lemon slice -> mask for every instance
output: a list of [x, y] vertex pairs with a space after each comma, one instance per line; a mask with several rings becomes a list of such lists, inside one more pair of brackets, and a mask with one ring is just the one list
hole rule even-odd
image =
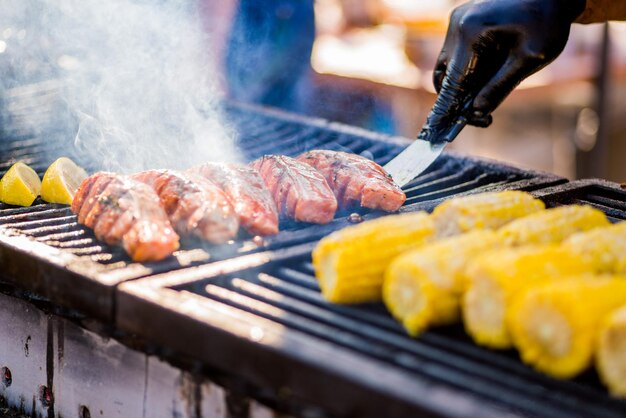
[[38, 175], [32, 168], [21, 162], [18, 162], [12, 165], [0, 181], [0, 201], [7, 204], [23, 206], [30, 206], [40, 193], [42, 185]]
[[50, 203], [71, 204], [75, 193], [81, 183], [87, 176], [86, 171], [77, 165], [67, 157], [61, 157], [54, 162], [46, 171], [43, 178], [41, 190], [41, 196], [43, 200]]

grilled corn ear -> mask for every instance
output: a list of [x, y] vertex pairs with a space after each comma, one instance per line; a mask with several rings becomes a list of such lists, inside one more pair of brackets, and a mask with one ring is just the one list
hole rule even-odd
[[494, 250], [484, 254], [469, 264], [466, 273], [467, 289], [463, 297], [462, 308], [465, 327], [476, 343], [493, 348], [504, 349], [513, 346], [506, 324], [507, 312], [514, 298], [536, 285], [562, 279], [574, 275], [594, 271], [593, 264], [582, 259], [578, 255], [554, 245], [532, 246]]
[[622, 273], [626, 272], [626, 222], [621, 222], [616, 224], [605, 227], [597, 228], [589, 231], [576, 234], [567, 239], [563, 244], [567, 248], [594, 263], [598, 268], [598, 272], [609, 273]]
[[424, 212], [386, 216], [345, 228], [322, 239], [314, 250], [312, 255], [314, 268], [324, 297], [334, 303], [354, 303], [380, 300], [384, 273], [392, 259], [404, 251], [418, 247], [434, 237], [435, 231], [432, 219]]
[[626, 305], [618, 310], [610, 314], [603, 322], [600, 331], [596, 356], [596, 367], [603, 382], [614, 396], [626, 397]]
[[432, 213], [439, 237], [452, 236], [477, 229], [496, 229], [513, 220], [541, 210], [545, 208], [544, 203], [528, 193], [519, 191], [505, 191], [503, 192], [491, 192], [450, 199], [439, 205]]
[[626, 276], [597, 276], [568, 280], [535, 287], [522, 295], [514, 302], [508, 321], [515, 346], [519, 350], [522, 360], [538, 370], [558, 378], [570, 378], [576, 376], [590, 365], [599, 333], [598, 329], [606, 315], [626, 304]]
[[516, 220], [503, 227], [499, 231], [506, 244], [513, 246], [532, 244], [541, 244], [558, 243], [576, 233], [610, 225], [604, 213], [589, 206], [579, 205], [569, 205], [549, 209], [529, 215], [521, 219]]
[[463, 287], [462, 281], [464, 269], [470, 260], [482, 252], [495, 246], [499, 242], [498, 233], [487, 230], [479, 230], [458, 236], [445, 239], [405, 253], [396, 258], [386, 271], [383, 289], [383, 299], [389, 311], [402, 323], [409, 334], [415, 336], [430, 326], [450, 324], [459, 321], [459, 305]]

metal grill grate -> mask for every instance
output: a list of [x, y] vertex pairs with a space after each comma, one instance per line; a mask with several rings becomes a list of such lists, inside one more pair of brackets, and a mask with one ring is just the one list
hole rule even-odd
[[[298, 391], [293, 382], [305, 378], [311, 386], [323, 385], [329, 380], [344, 382], [315, 400], [333, 414], [361, 416], [394, 416], [388, 405], [403, 405], [397, 415], [416, 416], [421, 413], [448, 416], [466, 415], [471, 416], [616, 417], [626, 415], [626, 403], [609, 397], [593, 371], [574, 380], [560, 381], [539, 374], [522, 364], [514, 351], [500, 352], [484, 349], [473, 344], [460, 326], [442, 328], [427, 332], [418, 339], [410, 339], [380, 304], [345, 306], [329, 304], [321, 297], [310, 260], [311, 243], [299, 247], [161, 275], [121, 284], [117, 320], [122, 328], [139, 333], [150, 340], [200, 359], [212, 367], [239, 370], [237, 352], [278, 351], [278, 358], [268, 357], [268, 364], [256, 363], [244, 367], [245, 378], [256, 384], [268, 384], [258, 376], [281, 370], [274, 388], [278, 393], [282, 384]], [[592, 204], [604, 210], [616, 220], [626, 217], [626, 192], [611, 184], [597, 181], [571, 183], [535, 192], [551, 206], [574, 203]], [[223, 356], [207, 348], [215, 338], [224, 340], [233, 356]], [[361, 369], [359, 362], [344, 368], [342, 353], [367, 363], [367, 369]], [[362, 389], [361, 396], [351, 399], [349, 382]], [[293, 393], [294, 397], [306, 397], [311, 389], [302, 387], [302, 393]], [[464, 402], [463, 413], [455, 409], [455, 402]], [[179, 342], [193, 340], [193, 347], [181, 346]], [[146, 326], [146, 317], [160, 326]], [[295, 341], [304, 337], [308, 339], [300, 347]], [[163, 324], [168, 324], [167, 332], [163, 333]]]
[[609, 219], [614, 222], [626, 220], [626, 189], [613, 183], [595, 179], [578, 181], [556, 188], [549, 188], [537, 192], [536, 195], [545, 200], [548, 206], [552, 206], [568, 204], [582, 204], [592, 206], [606, 213]]
[[[239, 142], [249, 161], [271, 152], [295, 155], [310, 149], [319, 148], [349, 151], [360, 154], [384, 164], [404, 148], [407, 142], [401, 139], [382, 136], [322, 121], [301, 118], [279, 112], [269, 112], [252, 106], [229, 104], [224, 110], [241, 135]], [[404, 188], [408, 198], [405, 207], [468, 192], [476, 192], [503, 187], [528, 190], [565, 181], [558, 177], [525, 171], [506, 166], [454, 155], [445, 155], [427, 171]], [[22, 209], [16, 209], [0, 203], [0, 223], [54, 246], [57, 239], [61, 238], [65, 244], [58, 248], [68, 248], [71, 253], [90, 256], [97, 262], [114, 263], [124, 261], [120, 251], [101, 245], [95, 241], [89, 231], [81, 230], [68, 210], [38, 201], [34, 207]], [[72, 147], [71, 138], [59, 138], [59, 134], [47, 132], [45, 136], [10, 118], [5, 122], [1, 150], [0, 176], [16, 161], [23, 161], [33, 167], [41, 176], [52, 161], [61, 156], [68, 154], [91, 171], [98, 170], [97, 164], [87, 160]], [[284, 230], [307, 229], [310, 225], [287, 222], [282, 226]], [[42, 108], [40, 105], [27, 107], [27, 112]], [[271, 241], [279, 245], [282, 237]], [[70, 242], [72, 236], [82, 240]], [[41, 96], [50, 100], [50, 93]], [[250, 243], [239, 247], [251, 248]], [[40, 97], [36, 96], [34, 100], [39, 104]], [[21, 93], [9, 97], [22, 97]], [[56, 235], [46, 236], [46, 231]], [[38, 222], [26, 223], [37, 218]], [[55, 88], [46, 84], [49, 89]]]
[[573, 417], [617, 417], [622, 413], [610, 409], [611, 404], [616, 408], [625, 408], [626, 404], [607, 401], [594, 375], [571, 382], [559, 382], [536, 374], [516, 361], [513, 355], [507, 356], [474, 346], [459, 327], [437, 332], [429, 332], [417, 340], [410, 339], [380, 306], [357, 308], [331, 306], [322, 299], [313, 276], [310, 260], [286, 260], [291, 267], [276, 267], [254, 275], [243, 271], [238, 276], [206, 282], [203, 290], [196, 289], [196, 293], [214, 300], [276, 322], [291, 329], [311, 335], [394, 367], [414, 373], [418, 377], [453, 386], [509, 408], [514, 412], [536, 416]]
[[[0, 204], [0, 238], [4, 239], [0, 252], [6, 255], [1, 265], [7, 278], [22, 287], [102, 319], [111, 320], [114, 302], [112, 297], [114, 286], [123, 281], [265, 250], [281, 248], [315, 240], [326, 234], [347, 224], [346, 213], [339, 214], [333, 222], [322, 227], [290, 222], [280, 224], [283, 232], [260, 243], [244, 235], [230, 245], [214, 246], [191, 240], [184, 242], [182, 248], [171, 258], [160, 263], [133, 264], [121, 249], [108, 246], [96, 240], [92, 231], [79, 225], [67, 207], [47, 204], [39, 200], [31, 208], [16, 208]], [[266, 153], [280, 153], [295, 155], [312, 148], [326, 148], [359, 153], [384, 164], [409, 143], [405, 139], [382, 136], [322, 120], [310, 119], [248, 105], [228, 103], [222, 111], [240, 134], [239, 142], [249, 161]], [[69, 117], [54, 122], [59, 113], [53, 110], [61, 106], [56, 93], [60, 87], [52, 81], [21, 87], [4, 92], [1, 104], [3, 108], [0, 131], [0, 176], [16, 161], [21, 160], [29, 164], [41, 175], [53, 160], [67, 154], [92, 173], [99, 168], [97, 162], [89, 160], [72, 146], [73, 138], [63, 137], [58, 128], [73, 124]], [[566, 181], [559, 177], [525, 171], [485, 161], [448, 154], [444, 156], [425, 173], [406, 187], [408, 201], [402, 210], [430, 209], [444, 197], [496, 189], [517, 189], [532, 190]], [[26, 237], [40, 244], [37, 252], [27, 251], [28, 246], [18, 247], [16, 237]], [[361, 211], [367, 217], [381, 216], [380, 213]]]
[[[471, 193], [504, 188], [529, 190], [563, 181], [556, 177], [544, 177], [503, 166], [494, 165], [471, 159], [445, 155], [425, 173], [406, 187], [407, 201], [403, 210], [431, 209], [440, 199], [465, 193]], [[99, 271], [103, 271], [105, 267], [114, 268], [124, 267], [130, 261], [120, 249], [107, 246], [97, 241], [91, 231], [77, 224], [75, 217], [67, 207], [37, 201], [33, 207], [17, 209], [0, 203], [0, 225], [72, 254], [87, 257], [101, 265]], [[328, 134], [318, 129], [307, 129], [289, 122], [264, 120], [263, 129], [270, 127], [272, 132], [290, 131], [290, 138], [297, 138], [297, 150], [288, 145], [283, 148], [284, 143], [270, 141], [260, 147], [255, 156], [263, 155], [278, 145], [281, 152], [296, 155], [311, 146], [315, 148], [347, 149], [358, 141], [349, 135]], [[345, 212], [332, 224], [322, 227], [292, 222], [282, 222], [281, 227], [286, 233], [265, 240], [265, 248], [275, 248], [317, 238], [345, 224]], [[222, 258], [257, 250], [258, 246], [249, 238], [243, 236], [235, 244], [218, 247], [205, 245], [199, 242], [187, 241], [185, 248], [202, 248], [206, 253], [199, 261], [211, 258]], [[0, 169], [2, 174], [15, 161], [22, 160], [30, 164], [42, 175], [48, 165], [57, 155], [47, 148], [41, 150], [41, 154], [56, 156], [50, 160], [38, 159], [39, 151], [28, 158], [31, 148], [15, 146], [7, 148], [12, 152], [4, 152], [8, 162]], [[386, 149], [385, 160], [399, 151], [402, 147], [370, 141], [361, 140], [364, 146], [353, 148], [363, 154], [373, 149]], [[313, 145], [292, 133], [299, 128], [309, 132], [306, 137], [317, 138]], [[252, 133], [244, 142], [254, 143], [255, 137]], [[171, 264], [159, 264], [167, 269], [173, 268]], [[363, 214], [368, 213], [365, 209], [358, 211]], [[282, 141], [279, 134], [275, 141]], [[378, 217], [380, 212], [371, 214]], [[293, 231], [303, 231], [294, 235]], [[260, 136], [267, 132], [262, 130]]]

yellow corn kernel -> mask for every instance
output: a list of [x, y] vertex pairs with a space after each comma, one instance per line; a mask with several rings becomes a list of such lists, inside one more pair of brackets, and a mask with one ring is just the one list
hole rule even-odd
[[394, 215], [390, 215], [345, 228], [322, 239], [314, 250], [312, 255], [314, 268], [324, 297], [334, 303], [354, 303], [380, 300], [384, 271], [395, 257], [404, 251], [415, 248], [432, 239], [435, 233], [433, 222], [430, 216], [423, 212]]
[[563, 244], [567, 248], [594, 263], [598, 268], [598, 272], [609, 273], [619, 273], [626, 272], [626, 222], [621, 222], [616, 224], [604, 227], [596, 228], [586, 232], [578, 233], [568, 238]]
[[611, 225], [604, 213], [589, 206], [579, 205], [569, 205], [549, 209], [535, 213], [514, 221], [503, 227], [499, 231], [507, 244], [512, 246], [532, 244], [540, 244], [559, 243], [573, 234], [591, 229]]
[[606, 317], [601, 325], [596, 356], [596, 368], [603, 382], [608, 388], [613, 395], [626, 398], [626, 305]]
[[520, 191], [505, 191], [501, 192], [491, 192], [449, 199], [436, 207], [432, 214], [439, 237], [452, 236], [478, 229], [496, 229], [515, 219], [522, 217], [545, 208], [545, 204], [528, 193]]
[[450, 324], [459, 321], [459, 304], [463, 289], [462, 279], [465, 266], [477, 255], [496, 246], [499, 240], [497, 233], [489, 230], [478, 230], [463, 235], [447, 238], [404, 253], [395, 259], [386, 271], [383, 289], [383, 299], [387, 307], [396, 319], [400, 320], [409, 334], [415, 336], [430, 326]]
[[513, 298], [536, 285], [553, 281], [588, 272], [594, 272], [593, 264], [582, 259], [576, 254], [566, 250], [555, 244], [550, 245], [532, 246], [493, 250], [482, 255], [467, 266], [466, 273], [467, 290], [463, 296], [462, 308], [465, 327], [476, 343], [498, 349], [511, 348], [512, 342], [506, 324], [506, 317]]
[[626, 276], [587, 276], [538, 286], [521, 295], [513, 303], [508, 321], [513, 341], [523, 361], [538, 370], [558, 378], [571, 378], [583, 371], [590, 365], [594, 352], [600, 326], [603, 320], [609, 313], [626, 304]]

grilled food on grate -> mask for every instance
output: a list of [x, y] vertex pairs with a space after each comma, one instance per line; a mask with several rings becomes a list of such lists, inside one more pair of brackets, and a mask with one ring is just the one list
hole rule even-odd
[[22, 162], [14, 163], [0, 180], [0, 201], [7, 204], [21, 206], [31, 206], [32, 204], [39, 195], [41, 191], [41, 181], [35, 171], [30, 167]]
[[241, 225], [252, 235], [273, 235], [278, 233], [279, 229], [278, 212], [274, 200], [259, 174], [253, 168], [243, 165], [219, 163], [207, 163], [193, 168], [187, 171], [203, 176], [218, 185], [226, 195], [232, 205]]
[[[459, 234], [468, 230], [496, 228], [514, 219], [544, 208], [544, 203], [525, 192], [505, 191], [451, 199], [438, 206], [431, 216], [423, 214], [428, 220], [418, 220], [413, 226], [409, 215], [392, 215], [346, 228], [321, 240], [313, 253], [314, 265], [324, 296], [329, 300], [335, 302], [355, 302], [380, 300], [384, 272], [394, 257], [409, 249], [418, 247], [425, 242], [423, 238], [415, 239], [415, 243], [410, 243], [411, 238], [419, 229], [429, 240]], [[359, 265], [366, 263], [363, 254], [367, 254], [375, 260], [374, 267], [369, 266], [364, 273]], [[351, 285], [364, 287], [367, 283], [368, 290], [356, 289], [350, 290]], [[362, 248], [366, 249], [362, 255], [353, 251]], [[360, 260], [353, 267], [354, 259]]]
[[386, 271], [383, 289], [383, 299], [388, 310], [402, 323], [409, 334], [415, 336], [431, 326], [452, 324], [460, 320], [460, 301], [465, 286], [464, 279], [465, 268], [475, 257], [501, 244], [501, 240], [496, 232], [489, 230], [477, 230], [469, 233], [447, 238], [404, 253], [395, 259]]
[[223, 243], [234, 238], [238, 232], [239, 224], [237, 217], [227, 197], [218, 186], [201, 176], [168, 170], [149, 170], [132, 175], [132, 178], [153, 188], [159, 197], [162, 205], [176, 231], [183, 236], [189, 236], [193, 235], [213, 243]]
[[41, 199], [49, 203], [70, 204], [79, 185], [87, 176], [85, 170], [66, 157], [61, 157], [52, 163], [46, 171], [42, 181], [32, 168], [22, 162], [14, 163], [0, 180], [0, 202], [12, 205], [23, 206], [31, 206], [37, 197], [41, 195]]
[[340, 207], [347, 208], [360, 204], [362, 207], [392, 212], [399, 210], [406, 200], [406, 196], [380, 165], [366, 158], [353, 154], [342, 152], [326, 150], [312, 150], [301, 155], [296, 159], [313, 167], [322, 174], [335, 194]]
[[600, 328], [600, 332], [596, 356], [596, 367], [602, 380], [608, 387], [611, 393], [617, 396], [626, 397], [626, 302], [624, 306], [609, 315], [603, 322]]
[[95, 223], [94, 216], [99, 215], [101, 207], [97, 205], [97, 200], [109, 184], [119, 176], [114, 173], [104, 172], [98, 172], [84, 180], [79, 187], [75, 195], [70, 209], [76, 214], [78, 223], [89, 226]]
[[[266, 156], [247, 166], [233, 164], [207, 163], [190, 169], [183, 173], [170, 170], [151, 170], [133, 175], [130, 179], [146, 184], [155, 191], [171, 223], [177, 232], [184, 236], [193, 235], [213, 243], [224, 243], [236, 237], [240, 222], [251, 234], [268, 235], [279, 233], [278, 212], [297, 221], [322, 224], [330, 222], [334, 217], [338, 203], [323, 175], [310, 165], [286, 156]], [[374, 163], [359, 157], [355, 160], [364, 166], [366, 161], [372, 171], [362, 183], [353, 179], [351, 187], [358, 187], [364, 204], [389, 210], [399, 207], [404, 201], [404, 194], [379, 172]], [[118, 176], [108, 173], [99, 173], [83, 185], [81, 193], [77, 194], [72, 205], [80, 223], [90, 226], [96, 224], [94, 218], [99, 215], [99, 211], [92, 211], [87, 202], [96, 201], [108, 186]], [[321, 151], [311, 152], [308, 156], [323, 155], [327, 163], [334, 154], [336, 161], [350, 161], [349, 155], [344, 153], [327, 154]], [[337, 173], [347, 187], [349, 178], [342, 168]], [[353, 169], [352, 176], [359, 173]], [[347, 199], [344, 189], [341, 194]]]
[[433, 238], [435, 231], [432, 219], [424, 211], [383, 217], [345, 228], [322, 239], [316, 247], [312, 255], [314, 268], [323, 294], [329, 301], [339, 303], [354, 303], [380, 300], [385, 270], [394, 257], [407, 250], [419, 247]]
[[161, 205], [158, 197], [150, 187], [129, 178], [110, 173], [100, 173], [93, 175], [84, 180], [78, 188], [72, 206], [72, 211], [78, 215], [78, 222], [92, 228], [97, 238], [111, 245], [121, 245], [134, 261], [158, 261], [171, 255], [179, 246], [179, 237], [174, 231]]
[[493, 348], [503, 349], [512, 347], [512, 343], [506, 321], [511, 303], [524, 292], [539, 284], [568, 279], [578, 274], [595, 272], [595, 265], [580, 258], [577, 254], [555, 244], [550, 245], [530, 246], [493, 250], [482, 255], [468, 265], [465, 274], [467, 285], [462, 304], [463, 316], [465, 327], [476, 343]]
[[70, 159], [66, 157], [61, 157], [52, 163], [46, 171], [43, 177], [41, 188], [41, 195], [42, 199], [49, 203], [70, 204], [72, 203], [74, 195], [80, 184], [87, 176], [86, 171], [75, 163]]
[[545, 204], [528, 193], [519, 191], [506, 191], [500, 192], [483, 193], [469, 196], [454, 198], [447, 200], [435, 208], [433, 212], [433, 217], [439, 237], [452, 236], [478, 229], [496, 229], [516, 219], [541, 210], [545, 208]]
[[260, 174], [271, 193], [280, 213], [288, 218], [303, 222], [322, 224], [330, 222], [333, 218], [337, 209], [337, 201], [332, 191], [323, 176], [310, 166], [287, 156], [267, 155], [255, 161], [250, 165]]
[[535, 213], [512, 222], [500, 229], [500, 233], [507, 244], [514, 246], [532, 244], [540, 244], [559, 243], [573, 234], [601, 227], [611, 225], [604, 212], [585, 205], [569, 205], [549, 209]]
[[569, 238], [562, 244], [572, 251], [576, 252], [581, 257], [587, 259], [597, 265], [599, 272], [608, 273], [626, 273], [626, 222], [619, 222], [619, 223], [604, 227], [596, 228], [589, 231], [578, 233]]
[[543, 372], [559, 378], [568, 378], [576, 376], [591, 364], [601, 324], [607, 315], [626, 304], [626, 276], [598, 276], [574, 278], [532, 288], [514, 302], [508, 322], [514, 344], [519, 351], [523, 361]]

